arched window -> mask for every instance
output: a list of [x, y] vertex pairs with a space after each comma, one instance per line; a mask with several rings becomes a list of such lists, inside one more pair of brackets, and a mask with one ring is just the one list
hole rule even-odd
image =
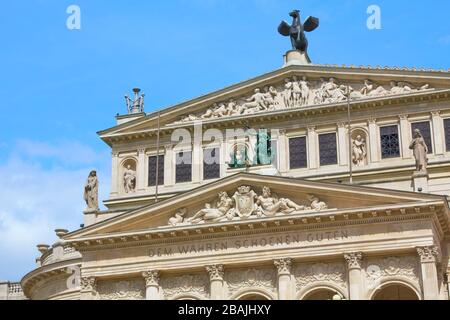
[[414, 300], [412, 301], [420, 300], [416, 292], [411, 288], [405, 285], [401, 284], [387, 284], [378, 290], [374, 295], [372, 300]]

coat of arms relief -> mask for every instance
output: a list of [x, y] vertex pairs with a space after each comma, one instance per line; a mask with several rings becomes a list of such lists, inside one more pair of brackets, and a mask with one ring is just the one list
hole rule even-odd
[[184, 208], [179, 209], [174, 216], [169, 219], [168, 226], [191, 225], [219, 222], [234, 221], [279, 216], [292, 214], [309, 213], [327, 210], [329, 206], [314, 195], [308, 195], [307, 199], [308, 205], [300, 205], [287, 198], [280, 198], [268, 187], [263, 188], [261, 194], [256, 193], [250, 186], [240, 186], [231, 198], [227, 192], [220, 192], [214, 206], [210, 203], [206, 203], [204, 208], [195, 213], [190, 217], [188, 217], [188, 210]]

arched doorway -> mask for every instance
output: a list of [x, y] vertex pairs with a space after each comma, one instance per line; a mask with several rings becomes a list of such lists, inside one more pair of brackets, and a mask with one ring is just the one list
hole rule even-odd
[[251, 294], [247, 294], [242, 296], [237, 300], [250, 301], [262, 301], [269, 300], [268, 298], [260, 294], [253, 293], [249, 293]]
[[342, 296], [338, 293], [336, 291], [329, 289], [317, 289], [307, 294], [303, 299], [304, 300], [317, 300], [321, 301], [326, 300], [342, 300]]
[[373, 300], [410, 300], [415, 301], [420, 300], [416, 292], [411, 288], [405, 285], [401, 284], [389, 284], [384, 286], [377, 291], [373, 297]]

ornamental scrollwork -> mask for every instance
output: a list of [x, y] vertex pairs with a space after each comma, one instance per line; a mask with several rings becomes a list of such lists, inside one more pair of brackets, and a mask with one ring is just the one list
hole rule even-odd
[[214, 265], [206, 266], [206, 271], [208, 272], [211, 281], [220, 280], [220, 281], [223, 280], [224, 274], [224, 266], [219, 264], [220, 265]]
[[419, 256], [422, 263], [428, 263], [437, 262], [437, 260], [439, 256], [439, 251], [437, 246], [427, 246], [425, 247], [418, 247], [417, 250]]
[[187, 275], [173, 276], [166, 276], [161, 278], [161, 287], [164, 293], [164, 296], [169, 299], [184, 294], [196, 294], [204, 297], [208, 297], [209, 293], [209, 280], [207, 274], [185, 274]]
[[311, 284], [318, 282], [329, 282], [346, 289], [346, 274], [345, 265], [340, 262], [330, 262], [328, 263], [304, 264], [296, 265], [293, 270], [294, 278], [295, 276], [297, 291]]
[[272, 292], [276, 291], [277, 284], [276, 271], [272, 268], [262, 268], [260, 269], [253, 268], [249, 269], [238, 269], [227, 272], [226, 280], [228, 287], [229, 293], [232, 294], [240, 290], [247, 288], [260, 288], [268, 290]]
[[137, 279], [136, 280], [108, 282], [100, 282], [98, 286], [99, 296], [100, 300], [145, 300], [145, 292], [143, 280]]

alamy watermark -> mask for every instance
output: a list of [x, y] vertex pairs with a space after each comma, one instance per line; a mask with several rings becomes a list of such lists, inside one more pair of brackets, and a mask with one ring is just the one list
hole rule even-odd
[[66, 21], [66, 25], [69, 30], [80, 30], [81, 28], [81, 10], [79, 6], [77, 5], [71, 5], [67, 7], [66, 12], [69, 16]]
[[367, 20], [367, 28], [370, 30], [378, 30], [382, 29], [381, 13], [381, 9], [380, 6], [376, 5], [370, 5], [367, 9], [367, 13], [369, 16]]

